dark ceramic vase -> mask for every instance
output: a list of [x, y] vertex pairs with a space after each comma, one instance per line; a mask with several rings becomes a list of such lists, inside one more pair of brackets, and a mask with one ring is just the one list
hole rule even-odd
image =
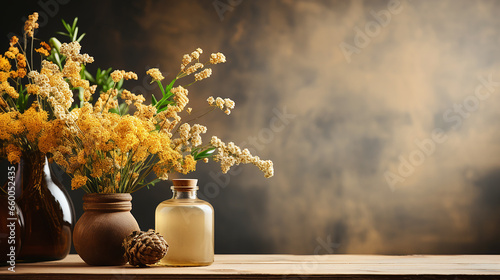
[[132, 205], [131, 203], [132, 197], [129, 193], [105, 194], [99, 194], [93, 193], [84, 195], [83, 200], [84, 213], [80, 218], [75, 226], [73, 236], [73, 240], [75, 249], [80, 256], [87, 264], [96, 266], [115, 265], [124, 265], [126, 262], [122, 245], [123, 239], [134, 231], [140, 230], [137, 222], [131, 213]]
[[16, 174], [16, 187], [18, 190], [18, 196], [17, 203], [21, 211], [24, 221], [24, 230], [21, 242], [22, 243], [21, 250], [17, 259], [19, 261], [30, 262], [54, 260], [64, 259], [70, 251], [72, 242], [72, 230], [75, 219], [73, 204], [68, 194], [57, 179], [52, 171], [45, 155], [38, 151], [31, 151], [29, 152], [23, 152], [21, 160], [17, 167]]

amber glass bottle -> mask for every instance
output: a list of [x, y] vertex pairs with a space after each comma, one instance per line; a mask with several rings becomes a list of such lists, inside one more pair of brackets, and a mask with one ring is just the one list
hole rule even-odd
[[214, 260], [214, 211], [212, 206], [207, 202], [197, 198], [197, 180], [191, 179], [174, 179], [172, 188], [174, 197], [159, 204], [156, 209], [156, 231], [163, 235], [169, 246], [167, 255], [160, 261], [160, 265], [175, 266], [203, 266], [212, 264]]
[[18, 165], [16, 177], [16, 188], [20, 188], [21, 192], [20, 196], [17, 202], [21, 210], [24, 221], [24, 229], [21, 239], [21, 250], [17, 259], [19, 261], [30, 262], [56, 260], [65, 258], [70, 251], [72, 240], [72, 231], [75, 219], [73, 204], [68, 194], [65, 189], [53, 173], [45, 155], [39, 151], [23, 152], [20, 164]]

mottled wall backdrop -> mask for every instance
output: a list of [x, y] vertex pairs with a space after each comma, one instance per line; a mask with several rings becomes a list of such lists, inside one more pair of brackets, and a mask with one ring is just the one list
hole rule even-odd
[[[38, 38], [48, 38], [61, 28], [60, 19], [80, 18], [80, 30], [87, 33], [82, 50], [94, 56], [96, 61], [91, 69], [111, 67], [135, 71], [140, 74], [139, 81], [127, 83], [128, 88], [140, 93], [158, 93], [144, 77], [147, 67], [160, 67], [167, 79], [177, 73], [181, 56], [201, 46], [206, 52], [222, 51], [228, 57], [228, 63], [214, 67], [213, 77], [190, 88], [190, 97], [196, 108], [202, 108], [208, 95], [228, 97], [236, 101], [236, 108], [229, 118], [219, 111], [210, 115], [202, 122], [210, 125], [206, 140], [212, 135], [247, 146], [263, 158], [275, 160], [275, 177], [267, 181], [253, 165], [237, 168], [227, 175], [220, 174], [217, 164], [202, 164], [190, 177], [200, 178], [201, 195], [214, 205], [216, 212], [216, 252], [221, 253], [372, 253], [395, 254], [418, 253], [500, 253], [500, 33], [500, 1], [435, 1], [297, 1], [288, 0], [142, 1], [99, 1], [42, 0], [35, 2], [11, 4], [13, 9], [2, 9], [1, 28], [4, 50], [8, 45], [6, 34], [20, 31], [23, 16], [38, 10], [45, 14]], [[135, 193], [133, 212], [143, 229], [154, 227], [154, 209], [159, 202], [170, 197], [169, 182]], [[80, 190], [72, 193], [78, 217], [82, 212]]]

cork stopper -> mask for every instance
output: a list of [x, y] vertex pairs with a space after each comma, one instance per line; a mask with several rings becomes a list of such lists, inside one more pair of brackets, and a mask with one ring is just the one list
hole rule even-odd
[[198, 188], [197, 184], [198, 180], [196, 179], [174, 179], [172, 180], [173, 184], [172, 189], [177, 190], [197, 190]]

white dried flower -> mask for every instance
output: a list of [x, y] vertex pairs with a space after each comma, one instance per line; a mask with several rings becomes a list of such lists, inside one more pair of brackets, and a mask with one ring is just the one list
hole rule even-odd
[[213, 71], [209, 68], [207, 68], [202, 71], [196, 74], [195, 75], [195, 80], [198, 81], [205, 79], [211, 76], [212, 72]]
[[219, 53], [213, 53], [211, 54], [210, 63], [213, 64], [223, 63], [226, 62], [226, 58], [225, 57], [222, 53], [218, 52]]

